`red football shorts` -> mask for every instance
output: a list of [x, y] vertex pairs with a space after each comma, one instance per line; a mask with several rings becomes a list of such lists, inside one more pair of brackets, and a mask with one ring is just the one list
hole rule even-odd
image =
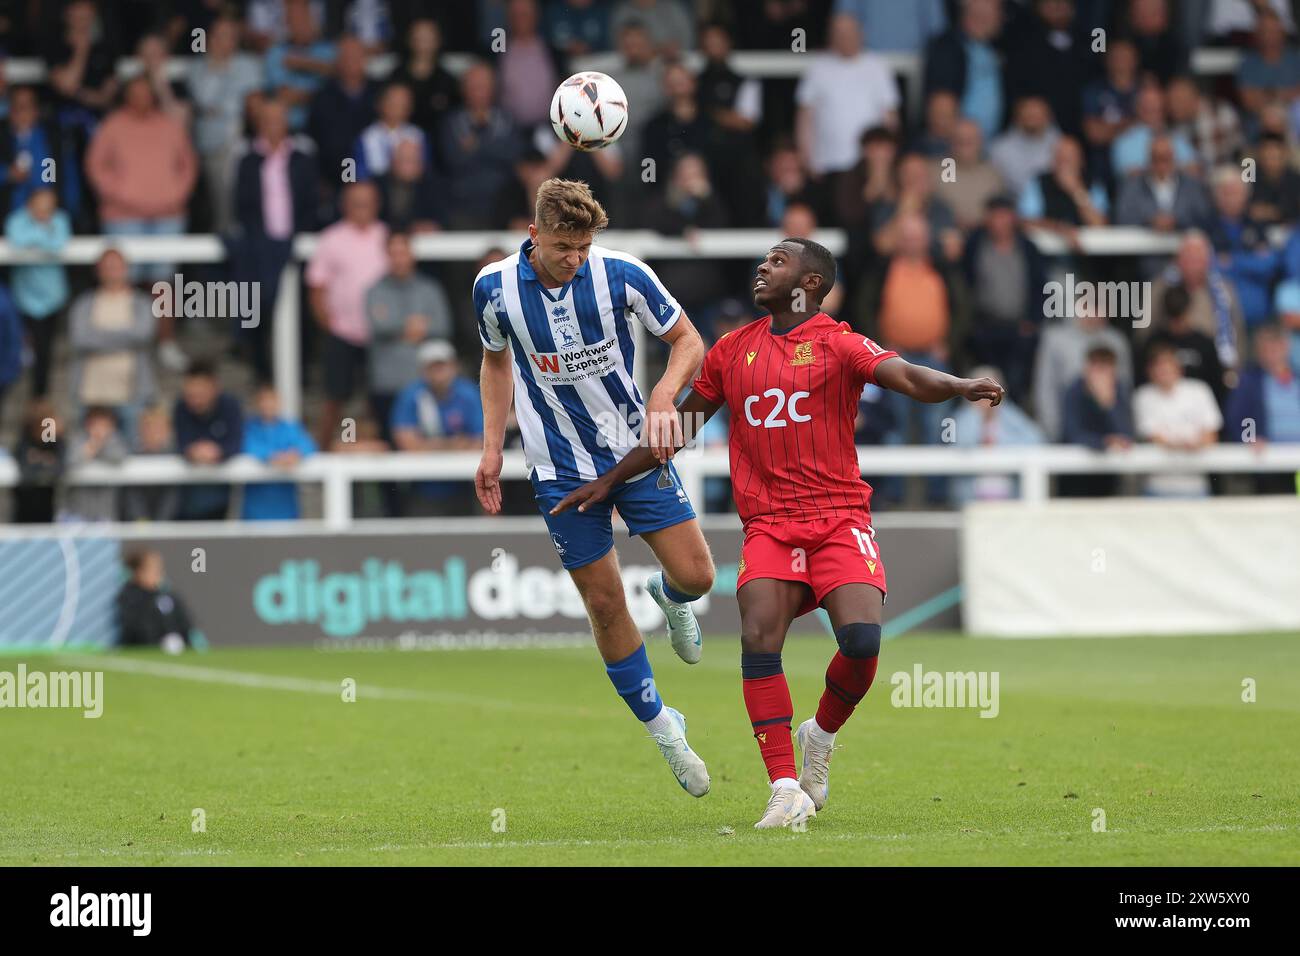
[[861, 513], [800, 522], [758, 519], [746, 525], [736, 588], [754, 579], [776, 579], [800, 582], [808, 586], [808, 595], [796, 614], [800, 616], [815, 609], [829, 592], [844, 584], [866, 583], [887, 594], [885, 571], [868, 514]]

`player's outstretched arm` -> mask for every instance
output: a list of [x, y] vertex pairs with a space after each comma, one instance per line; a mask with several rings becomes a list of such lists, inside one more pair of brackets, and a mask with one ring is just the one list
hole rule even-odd
[[1004, 396], [1004, 388], [992, 378], [965, 379], [943, 372], [910, 363], [899, 357], [891, 357], [881, 362], [874, 370], [875, 381], [879, 385], [919, 401], [929, 403], [940, 403], [959, 396], [973, 402], [988, 400], [994, 405], [999, 404]]
[[[576, 505], [581, 513], [589, 506], [604, 500], [613, 488], [632, 477], [650, 470], [660, 464], [661, 460], [648, 445], [642, 444], [632, 450], [609, 472], [573, 491], [551, 509], [551, 514], [558, 514]], [[694, 438], [699, 429], [716, 413], [720, 406], [692, 390], [676, 409], [679, 433], [672, 446], [674, 453]]]

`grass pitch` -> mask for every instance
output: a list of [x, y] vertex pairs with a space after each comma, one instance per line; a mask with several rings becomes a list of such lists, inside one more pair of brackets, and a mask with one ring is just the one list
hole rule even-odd
[[[829, 805], [803, 833], [752, 830], [769, 792], [741, 699], [736, 637], [706, 639], [704, 662], [692, 668], [678, 662], [661, 636], [649, 646], [664, 699], [688, 715], [691, 743], [710, 765], [713, 792], [697, 801], [679, 789], [655, 747], [610, 687], [593, 648], [402, 653], [225, 650], [173, 659], [152, 652], [24, 659], [30, 670], [105, 669], [104, 714], [95, 720], [70, 710], [0, 710], [0, 864], [242, 864], [699, 865], [722, 864], [1131, 864], [1176, 865], [1300, 863], [1300, 642], [1295, 635], [1081, 640], [984, 641], [932, 635], [886, 642], [875, 687], [838, 739]], [[999, 672], [1000, 714], [988, 720], [973, 710], [892, 707], [891, 675], [919, 664], [926, 670]], [[784, 654], [799, 723], [815, 708], [832, 641], [792, 637]], [[1241, 700], [1245, 678], [1256, 680], [1256, 703]], [[341, 700], [346, 677], [357, 683], [357, 701]], [[0, 657], [0, 670], [14, 671], [20, 659]], [[194, 833], [197, 809], [207, 829]]]

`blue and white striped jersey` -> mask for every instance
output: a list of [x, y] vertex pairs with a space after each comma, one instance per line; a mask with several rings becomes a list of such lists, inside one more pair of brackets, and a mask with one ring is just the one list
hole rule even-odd
[[526, 239], [519, 252], [484, 268], [475, 279], [473, 295], [482, 346], [493, 351], [512, 348], [516, 414], [521, 429], [527, 462], [539, 480], [567, 478], [593, 479], [613, 468], [638, 443], [646, 407], [633, 379], [634, 339], [631, 324], [634, 317], [658, 337], [673, 328], [683, 311], [649, 267], [635, 257], [593, 244], [587, 260], [572, 280], [556, 291], [544, 288], [528, 261], [532, 241]]

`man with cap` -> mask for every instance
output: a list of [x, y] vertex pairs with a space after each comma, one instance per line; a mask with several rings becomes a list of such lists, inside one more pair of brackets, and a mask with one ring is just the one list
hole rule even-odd
[[[474, 450], [482, 447], [483, 417], [480, 393], [475, 384], [461, 374], [454, 347], [447, 341], [431, 340], [423, 343], [416, 352], [422, 376], [402, 390], [394, 400], [390, 421], [394, 444], [401, 451], [427, 452], [449, 450]], [[419, 516], [469, 514], [473, 488], [466, 482], [444, 481], [416, 482], [404, 509], [407, 516]]]

